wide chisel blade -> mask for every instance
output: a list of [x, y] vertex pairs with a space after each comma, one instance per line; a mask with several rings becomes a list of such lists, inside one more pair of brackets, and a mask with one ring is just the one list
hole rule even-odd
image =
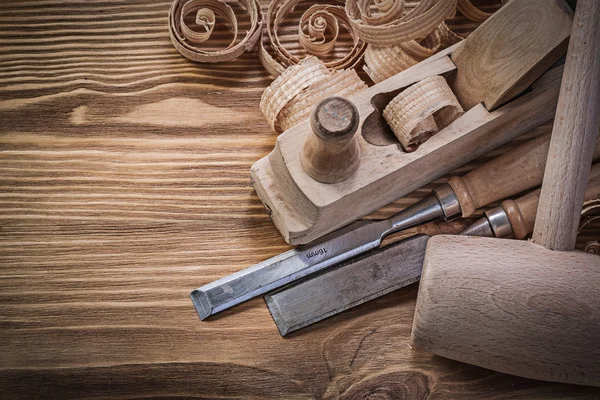
[[282, 336], [373, 299], [413, 283], [420, 279], [425, 251], [429, 236], [425, 235], [417, 235], [412, 237], [354, 258], [309, 279], [287, 287], [279, 291], [265, 296], [265, 301]]

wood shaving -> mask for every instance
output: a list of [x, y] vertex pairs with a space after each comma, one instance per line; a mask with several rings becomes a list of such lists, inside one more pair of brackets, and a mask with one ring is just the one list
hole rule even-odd
[[282, 132], [296, 125], [309, 117], [315, 104], [326, 98], [334, 96], [348, 97], [355, 93], [367, 88], [367, 86], [360, 78], [354, 69], [347, 70], [332, 71], [327, 78], [316, 82], [303, 92], [295, 97], [283, 108], [279, 117], [279, 123]]
[[302, 16], [299, 23], [299, 40], [301, 45], [311, 54], [317, 56], [322, 56], [327, 54], [333, 50], [339, 34], [339, 24], [335, 15], [327, 10], [332, 6], [324, 5], [312, 5]]
[[[246, 51], [253, 49], [260, 38], [263, 21], [259, 0], [238, 0], [238, 3], [247, 11], [250, 21], [250, 28], [242, 39], [238, 39], [238, 23], [236, 15], [232, 7], [228, 4], [221, 0], [175, 0], [170, 9], [168, 18], [169, 34], [174, 47], [185, 57], [196, 62], [210, 63], [228, 61], [236, 58]], [[204, 50], [198, 45], [209, 40], [215, 25], [216, 17], [222, 17], [225, 21], [233, 35], [233, 39], [225, 49], [213, 51]], [[201, 31], [195, 30], [185, 20], [191, 15], [195, 15], [195, 28]]]
[[457, 7], [466, 18], [475, 22], [481, 23], [488, 19], [492, 14], [484, 12], [479, 9], [472, 4], [470, 0], [458, 0]]
[[[411, 10], [405, 13], [405, 0], [351, 0], [347, 0], [345, 9], [349, 20], [359, 37], [367, 43], [379, 46], [386, 46], [395, 45], [425, 37], [446, 19], [453, 15], [456, 9], [457, 0], [422, 0]], [[371, 5], [373, 1], [379, 13], [373, 14]]]
[[[352, 38], [352, 47], [344, 56], [330, 61], [324, 61], [325, 68], [336, 69], [343, 69], [355, 67], [361, 60], [365, 48], [365, 44], [354, 31], [344, 9], [342, 0], [333, 0], [334, 5], [323, 5], [319, 4], [311, 6], [302, 16], [299, 25], [299, 40], [302, 45], [309, 53], [319, 57], [332, 53], [337, 39], [339, 30], [341, 26], [345, 27], [349, 32]], [[299, 63], [302, 59], [288, 51], [282, 44], [278, 35], [279, 30], [285, 18], [303, 0], [272, 0], [269, 6], [266, 17], [266, 40], [261, 41], [259, 56], [266, 70], [275, 77], [279, 76], [286, 68]]]
[[464, 39], [450, 30], [443, 22], [430, 33], [422, 41], [411, 40], [407, 42], [391, 46], [380, 46], [368, 45], [364, 56], [365, 62], [364, 70], [376, 84], [420, 62], [434, 54]]
[[[596, 225], [600, 222], [600, 199], [593, 199], [585, 202], [582, 208], [581, 214], [581, 218], [578, 230], [578, 242], [577, 248], [585, 252], [593, 254], [600, 255], [600, 246], [598, 232], [594, 227]], [[582, 244], [578, 243], [586, 238], [591, 239], [586, 241]], [[594, 233], [591, 238], [590, 232]]]
[[383, 111], [383, 116], [398, 139], [405, 149], [410, 152], [416, 150], [417, 146], [422, 143], [462, 115], [464, 111], [444, 78], [440, 76], [433, 76], [414, 84], [403, 91], [390, 102]]
[[313, 56], [309, 56], [296, 65], [289, 67], [277, 78], [271, 84], [262, 95], [260, 107], [270, 126], [279, 133], [290, 128], [308, 118], [314, 105], [325, 98], [337, 95], [347, 97], [367, 87], [354, 70], [331, 71], [326, 68], [325, 64]]

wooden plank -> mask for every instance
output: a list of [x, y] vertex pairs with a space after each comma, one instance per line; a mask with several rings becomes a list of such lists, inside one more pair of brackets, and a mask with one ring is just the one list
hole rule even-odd
[[[192, 289], [288, 249], [252, 189], [248, 175], [251, 164], [272, 150], [276, 138], [257, 109], [262, 91], [270, 82], [254, 53], [220, 65], [193, 64], [179, 55], [170, 44], [165, 23], [170, 1], [116, 0], [89, 1], [61, 0], [0, 1], [0, 297], [0, 398], [107, 398], [176, 397], [264, 399], [365, 398], [367, 394], [387, 392], [400, 396], [476, 399], [592, 399], [600, 397], [598, 390], [515, 378], [433, 356], [408, 348], [416, 291], [414, 286], [364, 305], [282, 340], [262, 300], [256, 299], [205, 322], [199, 321], [188, 295]], [[389, 216], [431, 192], [446, 176], [371, 215], [378, 218]], [[454, 172], [460, 175], [519, 143], [520, 139]], [[462, 33], [475, 26], [457, 18]]]

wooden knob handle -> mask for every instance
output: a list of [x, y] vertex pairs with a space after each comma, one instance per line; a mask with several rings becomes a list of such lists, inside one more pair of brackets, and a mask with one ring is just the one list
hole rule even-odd
[[598, 60], [598, 49], [600, 45], [600, 0], [580, 0], [577, 4], [571, 37], [563, 75], [547, 165], [542, 188], [533, 237], [533, 241], [549, 249], [568, 251], [574, 249], [582, 204], [590, 166], [592, 162], [594, 144], [598, 136], [600, 125], [600, 66]]
[[[501, 205], [505, 212], [511, 225], [514, 239], [522, 239], [533, 232], [540, 196], [541, 189], [538, 189], [516, 200], [505, 200]], [[584, 201], [592, 200], [600, 198], [600, 163], [593, 166], [590, 172], [587, 187], [584, 196]]]
[[354, 136], [358, 128], [359, 122], [359, 116], [357, 108], [350, 101], [340, 97], [330, 97], [319, 103], [311, 114], [310, 122], [312, 133], [305, 142], [301, 158], [302, 164], [307, 174], [317, 181], [325, 183], [335, 183], [345, 180], [355, 172], [360, 162], [360, 151], [358, 143]]

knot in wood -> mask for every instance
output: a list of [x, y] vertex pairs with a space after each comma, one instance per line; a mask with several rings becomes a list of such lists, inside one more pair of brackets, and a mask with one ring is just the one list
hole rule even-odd
[[359, 119], [358, 111], [354, 104], [348, 100], [341, 97], [330, 97], [320, 102], [313, 111], [310, 121], [313, 132], [322, 139], [326, 141], [344, 142], [350, 140], [358, 129]]
[[340, 396], [341, 400], [361, 400], [365, 399], [380, 400], [390, 400], [394, 399], [413, 400], [423, 400], [428, 399], [431, 391], [431, 384], [428, 376], [418, 371], [397, 371], [386, 373], [382, 373], [371, 376], [355, 384]]

